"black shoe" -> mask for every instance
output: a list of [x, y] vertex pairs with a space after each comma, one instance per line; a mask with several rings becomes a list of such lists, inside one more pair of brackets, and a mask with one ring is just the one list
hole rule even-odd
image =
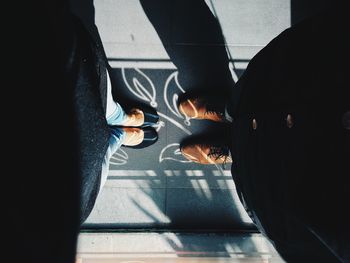
[[189, 94], [185, 94], [180, 97], [178, 101], [178, 107], [180, 112], [184, 115], [191, 119], [200, 119], [211, 120], [217, 122], [227, 122], [225, 116], [225, 112], [226, 98], [216, 94], [208, 95], [198, 94]]
[[192, 144], [182, 145], [180, 149], [183, 156], [192, 161], [197, 163], [204, 164], [220, 164], [224, 165], [227, 163], [232, 163], [232, 159], [230, 155], [229, 148], [223, 145], [211, 145], [203, 143], [201, 144], [194, 143]]
[[192, 161], [196, 163], [205, 164], [220, 164], [224, 165], [227, 163], [232, 163], [232, 158], [230, 152], [230, 142], [226, 133], [229, 131], [224, 131], [226, 132], [207, 134], [195, 135], [188, 137], [181, 142], [180, 147], [181, 152], [187, 159]]
[[150, 127], [156, 124], [159, 120], [159, 115], [158, 115], [156, 110], [152, 107], [144, 105], [139, 105], [136, 107], [143, 111], [144, 115], [144, 122], [141, 126], [141, 128]]

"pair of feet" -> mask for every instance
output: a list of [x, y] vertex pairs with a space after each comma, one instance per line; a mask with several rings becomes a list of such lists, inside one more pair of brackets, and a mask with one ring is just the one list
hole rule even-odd
[[[125, 135], [122, 144], [123, 146], [137, 148], [142, 148], [154, 143], [157, 139], [157, 135], [155, 130], [153, 128], [147, 127], [145, 113], [141, 109], [133, 108], [126, 114], [126, 118], [121, 125], [121, 129], [123, 130]], [[153, 116], [157, 119], [159, 117]]]
[[[231, 159], [229, 148], [226, 142], [220, 138], [216, 138], [213, 140], [203, 139], [200, 141], [188, 141], [180, 145], [180, 150], [184, 157], [194, 162], [202, 164], [219, 164], [232, 163], [232, 157]], [[210, 97], [193, 97], [195, 98], [190, 98], [179, 101], [179, 109], [182, 114], [191, 119], [208, 120], [216, 122], [226, 122], [228, 121], [225, 116], [225, 104], [221, 101], [213, 102]]]

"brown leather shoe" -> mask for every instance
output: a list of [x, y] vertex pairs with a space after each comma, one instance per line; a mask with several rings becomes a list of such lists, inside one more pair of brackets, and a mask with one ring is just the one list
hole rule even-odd
[[133, 127], [138, 127], [143, 125], [144, 123], [144, 114], [142, 110], [135, 108], [133, 108], [127, 113], [127, 117], [125, 121], [122, 124], [122, 126]]
[[[179, 109], [181, 113], [188, 117], [192, 119], [204, 119], [211, 120], [217, 122], [224, 122], [225, 120], [224, 109], [220, 110], [219, 111], [219, 106], [210, 105], [209, 101], [207, 98], [201, 97], [203, 98], [190, 98], [183, 101], [179, 103]], [[222, 102], [220, 108], [223, 108], [223, 104]]]
[[142, 129], [138, 128], [123, 128], [124, 132], [125, 132], [125, 136], [122, 144], [126, 146], [134, 146], [140, 144], [144, 139], [144, 133]]
[[222, 146], [217, 146], [201, 144], [189, 144], [181, 147], [181, 151], [184, 156], [188, 159], [194, 162], [202, 164], [221, 164], [232, 163], [232, 160], [228, 147]]

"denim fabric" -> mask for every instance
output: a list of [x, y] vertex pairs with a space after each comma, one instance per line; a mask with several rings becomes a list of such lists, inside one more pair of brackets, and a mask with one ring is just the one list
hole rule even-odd
[[[123, 109], [120, 105], [119, 103], [114, 102], [114, 111], [108, 116], [106, 116], [107, 121], [108, 125], [114, 126], [121, 125], [122, 125], [123, 121], [125, 120], [127, 116]], [[107, 105], [107, 110], [108, 108], [108, 103]]]
[[111, 126], [115, 126], [122, 125], [127, 116], [121, 105], [113, 100], [112, 91], [112, 87], [110, 77], [107, 69], [107, 96], [106, 103], [107, 101], [106, 110], [106, 118], [107, 122], [110, 127], [111, 136], [109, 140], [109, 147], [106, 155], [112, 156], [117, 150], [121, 145], [125, 135], [123, 130], [121, 128], [113, 127]]
[[108, 176], [109, 166], [109, 161], [113, 154], [121, 147], [123, 140], [125, 136], [125, 133], [122, 128], [116, 127], [112, 127], [114, 126], [121, 125], [127, 116], [120, 104], [114, 101], [111, 90], [111, 84], [110, 77], [107, 70], [107, 96], [106, 103], [107, 101], [106, 110], [106, 119], [110, 129], [109, 145], [103, 160], [102, 167], [101, 175], [100, 192], [103, 187], [106, 181]]
[[113, 154], [119, 149], [122, 144], [123, 140], [125, 136], [125, 132], [120, 128], [114, 127], [110, 127], [111, 136], [110, 136], [108, 149], [107, 149], [102, 165], [101, 177], [100, 190], [101, 192], [101, 190], [105, 184], [108, 176], [109, 166], [109, 161]]

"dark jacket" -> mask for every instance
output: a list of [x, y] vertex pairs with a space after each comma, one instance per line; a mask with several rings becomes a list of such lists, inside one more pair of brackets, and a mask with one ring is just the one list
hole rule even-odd
[[102, 162], [106, 152], [110, 135], [108, 125], [105, 118], [106, 102], [106, 92], [107, 82], [106, 69], [108, 66], [106, 57], [96, 28], [95, 34], [87, 31], [78, 18], [72, 16], [71, 20], [72, 32], [72, 44], [70, 49], [69, 62], [67, 69], [75, 88], [74, 93], [75, 98], [74, 103], [75, 107], [76, 121], [78, 125], [79, 149], [79, 157], [80, 159], [79, 172], [81, 180], [81, 203], [80, 220], [82, 224], [90, 213], [94, 205], [100, 186]]
[[350, 156], [350, 131], [344, 128], [341, 121], [344, 113], [350, 110], [350, 90], [347, 80], [348, 68], [347, 63], [349, 45], [345, 35], [345, 18], [338, 12], [328, 12], [305, 21], [283, 32], [273, 40], [252, 59], [243, 75], [234, 87], [229, 110], [234, 117], [231, 152], [233, 156], [232, 174], [243, 202], [259, 229], [268, 236], [286, 262], [350, 262], [350, 247], [348, 226], [349, 218], [343, 212], [348, 208], [349, 186], [347, 178], [350, 174], [349, 166]]

